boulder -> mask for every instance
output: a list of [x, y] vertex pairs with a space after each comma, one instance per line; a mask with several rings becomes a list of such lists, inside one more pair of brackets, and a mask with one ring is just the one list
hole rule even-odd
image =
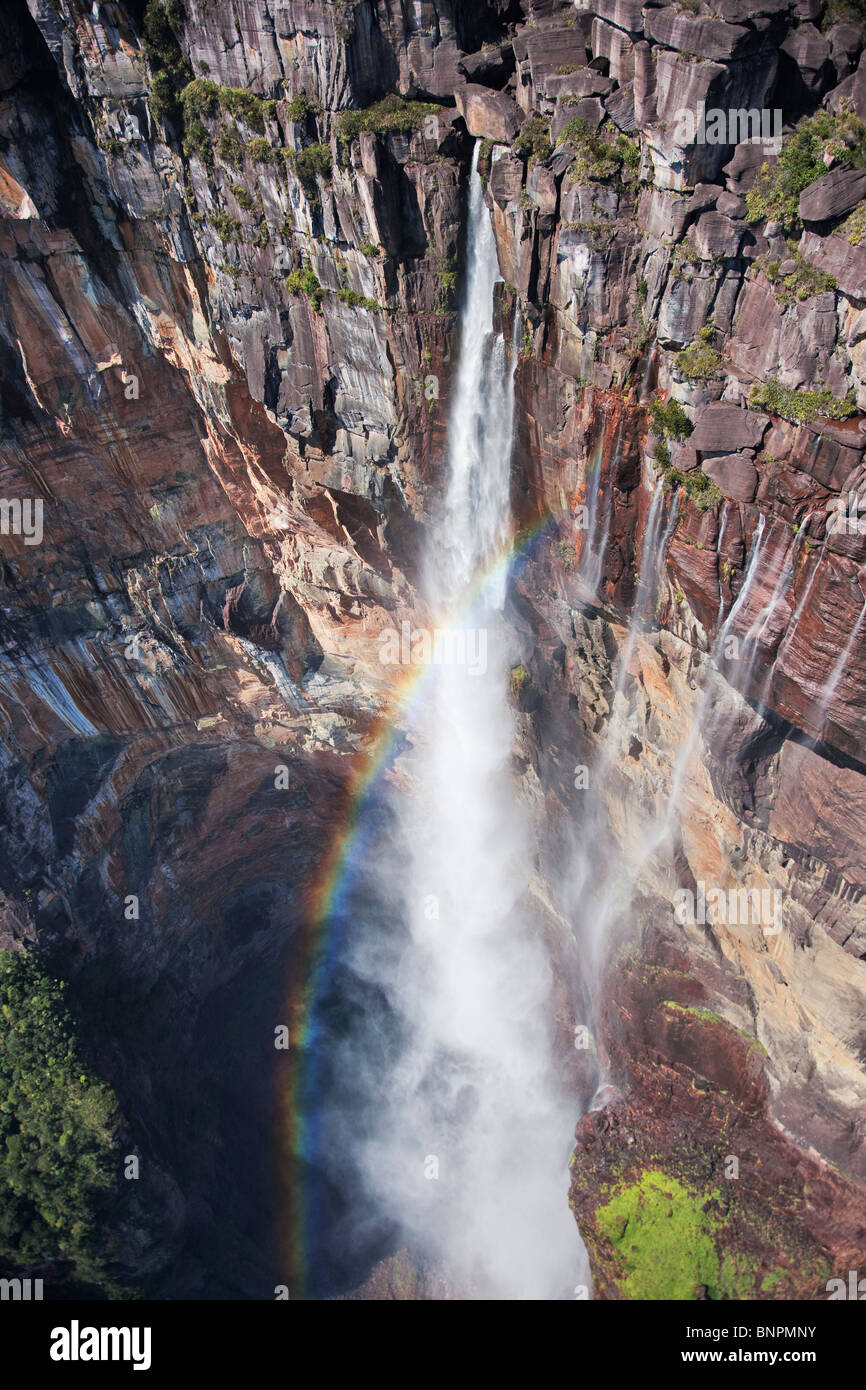
[[507, 94], [494, 91], [478, 84], [466, 83], [462, 88], [458, 87], [454, 93], [458, 109], [472, 137], [490, 139], [497, 143], [510, 144], [514, 139], [522, 122], [522, 116], [515, 102]]
[[770, 422], [768, 417], [727, 402], [713, 402], [704, 407], [697, 418], [696, 426], [690, 438], [691, 446], [700, 453], [724, 453], [728, 451], [759, 447], [764, 434]]
[[803, 103], [820, 95], [831, 82], [830, 45], [820, 32], [810, 23], [802, 23], [798, 28], [792, 31], [781, 45], [780, 52], [788, 58], [784, 71], [786, 82], [786, 104]]
[[706, 211], [700, 216], [689, 234], [691, 240], [703, 260], [708, 260], [716, 257], [731, 258], [737, 255], [745, 228], [745, 224], [736, 222], [718, 211]]
[[723, 170], [728, 190], [738, 195], [743, 195], [751, 189], [764, 162], [773, 162], [765, 153], [761, 145], [739, 144], [730, 160]]
[[576, 103], [568, 106], [558, 103], [551, 120], [550, 137], [554, 144], [572, 119], [579, 118], [585, 120], [591, 131], [597, 131], [605, 116], [605, 110], [599, 97], [582, 97]]
[[712, 458], [703, 462], [702, 470], [720, 489], [726, 498], [743, 503], [753, 502], [757, 490], [758, 474], [752, 460], [753, 456], [748, 450]]
[[716, 201], [716, 210], [730, 218], [744, 218], [747, 211], [746, 199], [726, 190], [719, 195]]
[[842, 80], [854, 72], [858, 55], [863, 45], [863, 36], [859, 26], [851, 23], [839, 23], [832, 26], [825, 35], [830, 47], [831, 60], [836, 71], [837, 79]]
[[799, 215], [804, 222], [819, 223], [838, 218], [852, 210], [866, 195], [866, 169], [853, 169], [849, 167], [840, 167], [829, 171], [807, 186], [801, 194], [799, 201]]
[[491, 86], [502, 86], [514, 71], [515, 65], [515, 56], [511, 43], [462, 56], [459, 60], [458, 66], [469, 82]]

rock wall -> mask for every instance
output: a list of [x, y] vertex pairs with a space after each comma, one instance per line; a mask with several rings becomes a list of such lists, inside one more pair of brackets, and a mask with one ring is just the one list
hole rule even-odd
[[[0, 493], [44, 502], [43, 542], [3, 526], [1, 938], [37, 940], [57, 961], [143, 1152], [174, 1193], [168, 1228], [125, 1255], [126, 1271], [158, 1293], [263, 1295], [278, 1268], [268, 1153], [250, 1158], [243, 1133], [274, 1125], [272, 1035], [297, 927], [394, 674], [378, 662], [380, 632], [421, 611], [414, 590], [420, 536], [441, 479], [466, 183], [475, 138], [500, 251], [502, 316], [521, 315], [512, 500], [521, 528], [542, 527], [515, 575], [513, 613], [530, 682], [521, 694], [519, 766], [542, 844], [537, 890], [560, 969], [563, 1052], [577, 1023], [591, 1025], [593, 1058], [574, 1076], [576, 1119], [600, 1076], [612, 1086], [579, 1124], [572, 1197], [602, 1297], [632, 1293], [610, 1200], [658, 1167], [689, 1191], [717, 1192], [712, 1240], [727, 1273], [695, 1282], [710, 1296], [819, 1296], [829, 1272], [846, 1271], [866, 1244], [862, 1003], [866, 992], [863, 831], [866, 598], [857, 505], [866, 467], [866, 259], [858, 120], [866, 120], [863, 31], [808, 0], [642, 7], [638, 0], [394, 4], [195, 0], [13, 0], [0, 14]], [[587, 998], [584, 928], [562, 868], [563, 823], [580, 830], [584, 809], [572, 770], [608, 749], [610, 777], [595, 794], [634, 876], [635, 906], [613, 920], [604, 985]], [[811, 155], [823, 168], [780, 224], [768, 192], [779, 151], [748, 143], [741, 127], [704, 142], [682, 114], [778, 111], [786, 142], [819, 112]], [[785, 905], [779, 934], [675, 922], [671, 894], [699, 882], [779, 890]], [[655, 486], [664, 483], [667, 550], [648, 630], [626, 641]], [[660, 819], [673, 783], [683, 795], [668, 856], [635, 852]], [[720, 1173], [728, 1155], [740, 1156], [742, 1201]], [[710, 700], [713, 735], [683, 748], [689, 721], [706, 723]], [[690, 434], [656, 407], [679, 401]]]

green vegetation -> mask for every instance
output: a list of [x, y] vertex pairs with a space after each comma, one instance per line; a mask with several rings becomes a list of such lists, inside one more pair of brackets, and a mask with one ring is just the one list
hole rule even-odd
[[370, 241], [364, 241], [359, 248], [361, 254], [369, 258], [377, 257], [380, 254], [381, 248], [378, 244]]
[[826, 417], [832, 419], [845, 419], [857, 412], [856, 391], [852, 389], [843, 399], [835, 397], [828, 387], [810, 390], [783, 387], [777, 378], [772, 378], [768, 383], [755, 383], [749, 395], [749, 405], [797, 423], [806, 423], [818, 417]]
[[567, 123], [559, 137], [557, 145], [569, 144], [575, 147], [576, 153], [569, 172], [570, 181], [579, 183], [626, 181], [635, 179], [640, 167], [640, 149], [636, 143], [620, 133], [612, 140], [591, 131], [586, 121], [581, 117], [576, 117]]
[[512, 146], [513, 152], [527, 158], [529, 168], [537, 163], [546, 161], [554, 151], [549, 137], [550, 125], [549, 119], [534, 115], [525, 120]]
[[851, 113], [839, 115], [823, 110], [802, 119], [784, 145], [777, 163], [764, 163], [753, 188], [746, 195], [749, 221], [753, 223], [765, 220], [777, 221], [789, 234], [798, 231], [801, 226], [798, 207], [800, 194], [808, 185], [827, 172], [824, 154], [859, 167], [866, 165], [866, 125]]
[[650, 407], [650, 415], [654, 432], [665, 439], [684, 440], [693, 432], [693, 426], [683, 406], [676, 399], [671, 399], [666, 402], [658, 395], [653, 398]]
[[681, 374], [691, 381], [706, 381], [717, 375], [721, 364], [721, 355], [713, 344], [714, 328], [709, 324], [700, 329], [698, 338], [680, 352], [676, 361], [676, 365]]
[[860, 29], [865, 43], [866, 41], [866, 14], [864, 10], [862, 0], [829, 0], [820, 27], [825, 31], [838, 23], [847, 23], [857, 25]]
[[620, 1262], [622, 1272], [619, 1285], [626, 1298], [637, 1300], [694, 1300], [705, 1290], [710, 1299], [741, 1298], [749, 1296], [752, 1282], [737, 1269], [730, 1257], [720, 1255], [714, 1238], [725, 1223], [725, 1216], [716, 1215], [722, 1199], [720, 1192], [700, 1193], [659, 1169], [647, 1169], [633, 1185], [622, 1185], [596, 1215], [599, 1230], [611, 1243]]
[[866, 239], [866, 201], [859, 204], [847, 217], [838, 229], [839, 234], [846, 237], [851, 245], [858, 246]]
[[381, 307], [375, 299], [363, 295], [347, 287], [343, 287], [338, 292], [337, 296], [341, 302], [351, 307], [361, 307], [371, 312], [381, 312]]
[[235, 127], [225, 125], [221, 127], [218, 148], [221, 159], [237, 167], [243, 164], [245, 156], [245, 144]]
[[296, 123], [306, 122], [309, 118], [319, 113], [320, 108], [308, 98], [306, 92], [302, 91], [286, 102], [286, 114], [288, 119]]
[[314, 310], [317, 314], [322, 312], [322, 301], [324, 294], [324, 290], [311, 266], [307, 265], [301, 270], [295, 270], [286, 276], [286, 286], [291, 294], [306, 294]]
[[217, 119], [221, 110], [241, 120], [259, 135], [247, 144], [235, 128], [227, 125], [220, 127], [219, 154], [222, 159], [234, 165], [241, 165], [246, 152], [259, 162], [275, 162], [278, 156], [264, 136], [266, 119], [272, 118], [276, 109], [276, 102], [263, 99], [246, 90], [220, 86], [207, 78], [201, 77], [188, 81], [179, 94], [184, 124], [184, 150], [187, 155], [196, 154], [207, 166], [212, 163], [212, 137], [204, 121]]
[[279, 162], [281, 156], [279, 151], [275, 149], [265, 137], [255, 137], [247, 143], [246, 152], [255, 162], [275, 164]]
[[253, 196], [241, 185], [231, 184], [230, 190], [239, 206], [245, 211], [251, 211], [255, 205]]
[[519, 665], [511, 669], [509, 680], [510, 688], [513, 695], [517, 696], [531, 684], [531, 678], [529, 672], [523, 665]]
[[192, 75], [182, 52], [177, 36], [183, 25], [185, 15], [182, 0], [147, 0], [143, 14], [142, 29], [144, 54], [151, 72], [149, 103], [155, 118], [176, 120], [183, 114], [178, 97]]
[[64, 985], [48, 976], [34, 955], [0, 950], [0, 1249], [0, 1257], [22, 1264], [51, 1259], [69, 1261], [77, 1279], [107, 1286], [99, 1254], [100, 1230], [108, 1216], [109, 1192], [118, 1173], [119, 1155], [112, 1150], [117, 1117], [114, 1094], [85, 1066], [63, 999]]
[[223, 210], [209, 214], [208, 219], [223, 241], [236, 241], [240, 238], [242, 231], [241, 223]]
[[756, 269], [761, 271], [774, 287], [775, 297], [780, 303], [791, 303], [794, 299], [804, 301], [813, 295], [836, 289], [836, 282], [833, 276], [818, 271], [805, 260], [794, 246], [789, 248], [790, 254], [784, 259], [796, 261], [795, 269], [782, 275], [781, 268], [782, 262], [765, 257], [759, 258], [755, 263]]
[[309, 199], [315, 200], [318, 195], [316, 180], [317, 176], [327, 181], [332, 175], [332, 160], [331, 151], [328, 145], [316, 143], [309, 145], [300, 151], [287, 151], [286, 156], [287, 165], [292, 168]]
[[409, 101], [396, 94], [390, 94], [370, 107], [358, 110], [347, 110], [337, 119], [337, 136], [341, 144], [349, 144], [363, 131], [370, 131], [377, 135], [384, 135], [395, 131], [410, 133], [419, 129], [426, 117], [437, 114], [441, 109], [438, 104], [420, 101]]
[[654, 432], [658, 437], [654, 450], [655, 463], [662, 475], [663, 483], [666, 489], [683, 489], [694, 506], [701, 511], [711, 510], [723, 500], [723, 494], [707, 475], [700, 470], [687, 474], [682, 473], [672, 467], [668, 440], [683, 441], [692, 433], [693, 427], [682, 405], [673, 398], [665, 402], [658, 394], [650, 404], [650, 416]]

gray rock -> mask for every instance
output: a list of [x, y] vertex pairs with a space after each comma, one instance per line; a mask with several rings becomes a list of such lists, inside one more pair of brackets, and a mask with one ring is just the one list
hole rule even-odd
[[699, 415], [690, 442], [699, 453], [723, 453], [727, 451], [758, 447], [770, 422], [767, 416], [749, 410], [745, 410], [734, 404], [723, 402], [716, 402], [705, 406]]
[[645, 12], [644, 29], [646, 37], [671, 48], [715, 61], [727, 61], [756, 47], [758, 41], [755, 32], [749, 28], [699, 16], [692, 16], [671, 6], [660, 9], [647, 8]]
[[702, 470], [720, 489], [726, 498], [743, 503], [753, 502], [757, 490], [758, 474], [752, 461], [753, 455], [745, 451], [715, 457], [702, 463]]
[[624, 30], [635, 36], [640, 36], [643, 32], [643, 0], [594, 0], [593, 10], [599, 17]]
[[621, 85], [633, 81], [634, 75], [634, 54], [632, 40], [621, 30], [596, 17], [593, 20], [591, 42], [593, 56], [607, 59], [609, 66], [609, 75]]
[[511, 44], [503, 44], [497, 47], [462, 56], [458, 63], [459, 68], [465, 75], [469, 82], [495, 86], [504, 84], [508, 77], [515, 70], [515, 55]]
[[858, 25], [847, 23], [837, 23], [827, 30], [825, 36], [830, 46], [831, 58], [839, 81], [855, 71], [857, 57], [863, 46], [863, 35]]
[[840, 290], [854, 299], [866, 300], [866, 246], [852, 246], [846, 238], [834, 235], [822, 237], [807, 229], [803, 234], [799, 246], [800, 254], [815, 268], [833, 276]]
[[521, 114], [516, 104], [507, 94], [493, 91], [480, 85], [468, 83], [454, 92], [458, 109], [471, 135], [476, 138], [487, 138], [499, 143], [511, 144], [522, 122]]
[[745, 198], [726, 190], [719, 195], [716, 201], [716, 210], [729, 218], [744, 218], [747, 211], [747, 206]]
[[849, 167], [833, 169], [813, 182], [801, 193], [799, 201], [799, 215], [804, 222], [820, 223], [840, 217], [852, 210], [866, 195], [866, 169], [856, 170]]
[[745, 224], [736, 222], [718, 211], [708, 211], [701, 215], [690, 233], [690, 238], [704, 261], [716, 257], [730, 258], [737, 255], [745, 228]]
[[516, 202], [520, 197], [523, 187], [523, 162], [518, 156], [506, 153], [492, 163], [488, 185], [491, 196], [496, 204], [503, 209], [510, 203]]
[[556, 142], [564, 129], [572, 119], [577, 118], [584, 119], [591, 130], [597, 131], [605, 116], [605, 111], [601, 101], [598, 97], [583, 97], [576, 104], [568, 106], [558, 103], [551, 120], [550, 135], [552, 141]]
[[814, 98], [827, 88], [830, 71], [830, 45], [812, 23], [802, 23], [797, 29], [791, 32], [782, 44], [780, 50], [789, 60], [785, 73], [791, 95], [786, 98], [790, 101], [801, 99], [803, 95]]

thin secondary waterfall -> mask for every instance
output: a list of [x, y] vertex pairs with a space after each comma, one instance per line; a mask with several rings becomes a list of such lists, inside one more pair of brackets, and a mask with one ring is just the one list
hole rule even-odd
[[[412, 776], [403, 908], [410, 936], [398, 959], [377, 975], [402, 1023], [403, 1047], [387, 1078], [367, 1150], [368, 1181], [412, 1248], [429, 1257], [460, 1298], [573, 1298], [575, 1286], [588, 1283], [585, 1255], [566, 1197], [576, 1103], [558, 1090], [551, 1036], [551, 967], [526, 909], [532, 852], [510, 769], [515, 729], [507, 690], [511, 640], [504, 614], [507, 568], [501, 562], [511, 531], [509, 484], [514, 405], [513, 369], [504, 340], [493, 328], [494, 288], [499, 276], [495, 242], [477, 168], [477, 147], [470, 184], [466, 292], [449, 427], [447, 486], [426, 558], [426, 600], [438, 626], [433, 635], [455, 658], [430, 666], [409, 735], [414, 751], [405, 764]], [[485, 658], [471, 664], [458, 656], [471, 649]]]

